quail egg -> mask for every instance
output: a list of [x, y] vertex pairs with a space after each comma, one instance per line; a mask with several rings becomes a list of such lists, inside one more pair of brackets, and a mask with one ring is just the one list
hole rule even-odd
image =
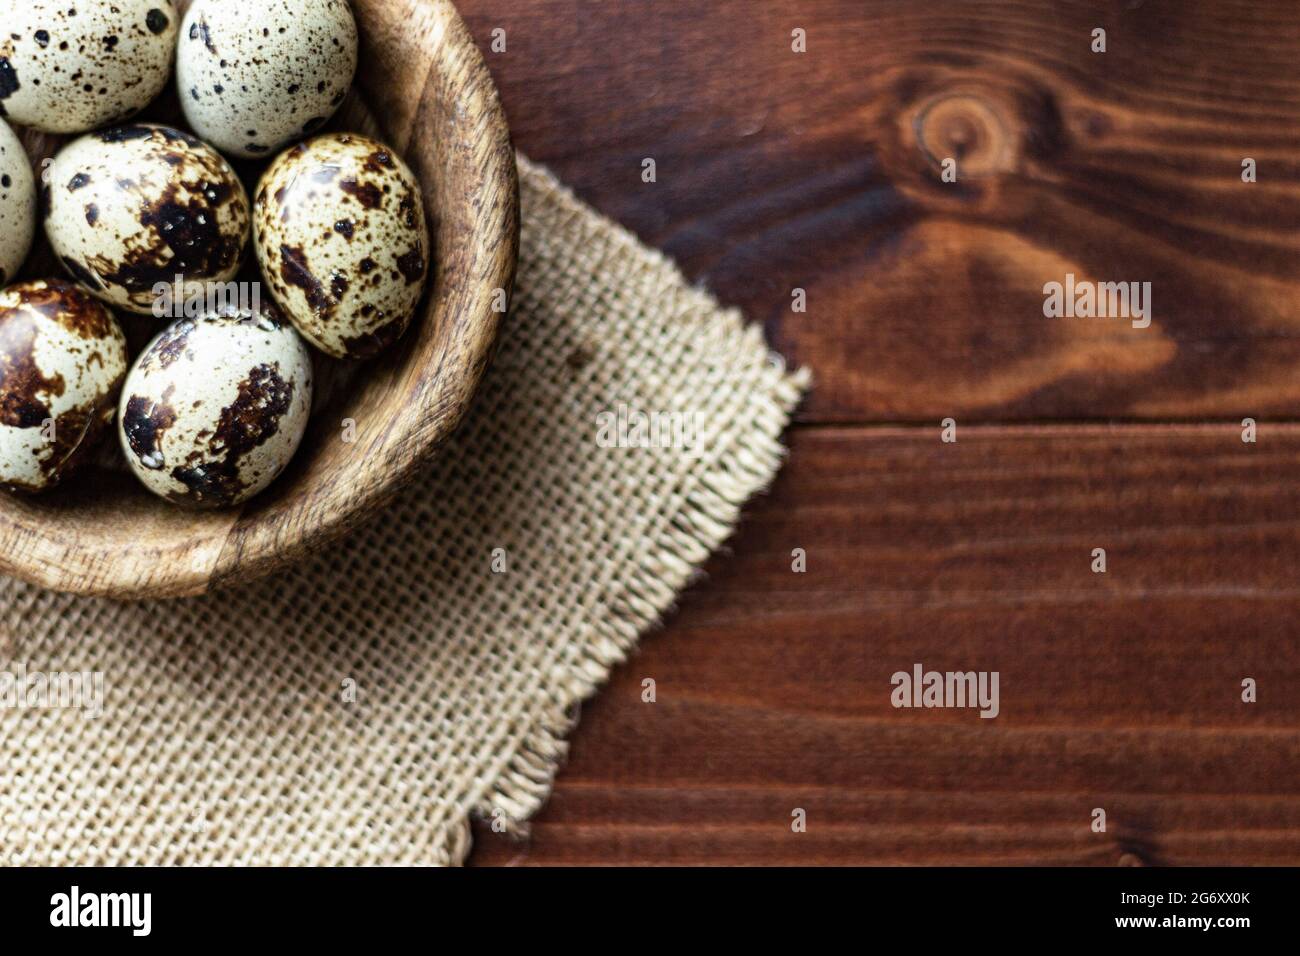
[[348, 93], [357, 65], [358, 34], [348, 0], [266, 0], [252, 5], [244, 0], [195, 0], [183, 21], [177, 59], [178, 89], [186, 119], [196, 133], [229, 155], [251, 158], [274, 154], [290, 143], [313, 132], [333, 115]]
[[30, 249], [34, 233], [36, 217], [35, 185], [31, 165], [21, 143], [7, 124], [0, 119], [0, 287], [17, 274]]
[[103, 301], [142, 314], [162, 314], [157, 305], [169, 290], [180, 286], [186, 299], [203, 293], [209, 283], [227, 282], [235, 276], [243, 260], [251, 225], [248, 197], [235, 172], [217, 152], [191, 135], [164, 126], [136, 124], [88, 134], [62, 148], [47, 171], [43, 192], [45, 227], [51, 246], [71, 276]]
[[126, 340], [110, 310], [72, 284], [58, 280], [18, 283], [0, 292], [0, 485], [27, 491], [41, 491], [52, 487], [74, 470], [114, 417], [117, 393], [127, 370]]
[[285, 468], [301, 443], [311, 407], [312, 373], [310, 354], [290, 324], [280, 321], [273, 308], [238, 309], [233, 307], [173, 323], [146, 347], [126, 378], [119, 411], [119, 438], [132, 471], [150, 491], [176, 504], [202, 509], [241, 504], [266, 488]]
[[421, 297], [429, 267], [430, 243], [419, 184], [409, 167], [388, 147], [355, 133], [321, 136], [287, 150], [270, 165], [257, 188], [254, 215], [254, 245], [263, 274], [278, 302], [306, 339], [328, 354], [342, 358], [368, 358], [391, 346], [405, 331]]
[[179, 18], [171, 0], [9, 0], [0, 23], [0, 118], [7, 115], [16, 123], [52, 133], [76, 133], [119, 122], [141, 110], [160, 93], [169, 80], [177, 38]]

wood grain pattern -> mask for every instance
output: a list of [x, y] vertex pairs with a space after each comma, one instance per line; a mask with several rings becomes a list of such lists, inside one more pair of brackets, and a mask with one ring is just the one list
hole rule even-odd
[[[1291, 5], [1232, 0], [932, 0], [790, 0], [593, 4], [575, 0], [474, 0], [461, 4], [498, 80], [517, 142], [600, 208], [679, 261], [687, 273], [764, 324], [778, 349], [817, 371], [817, 388], [800, 412], [802, 420], [826, 422], [985, 420], [1292, 417], [1300, 401], [1300, 231], [1300, 74], [1293, 68], [1300, 43], [1300, 12]], [[1098, 281], [1151, 281], [1155, 321], [1144, 331], [1117, 321], [1044, 319], [1042, 286], [1069, 273]], [[943, 185], [935, 160], [948, 154], [959, 160], [959, 182]], [[1090, 52], [1093, 28], [1108, 30], [1108, 52]], [[1258, 161], [1258, 183], [1241, 182], [1243, 157]], [[791, 52], [793, 28], [807, 30], [808, 53]], [[791, 312], [793, 288], [807, 290], [808, 313]], [[657, 160], [657, 183], [640, 182], [644, 157]], [[506, 52], [489, 49], [495, 28], [506, 29]]]
[[[769, 496], [754, 505], [729, 554], [715, 558], [664, 634], [655, 635], [584, 713], [567, 767], [525, 846], [479, 828], [475, 860], [484, 863], [1167, 863], [1300, 863], [1300, 666], [1292, 625], [1300, 611], [1300, 486], [1300, 426], [1271, 426], [1253, 447], [1226, 426], [969, 428], [945, 446], [934, 429], [809, 429], [794, 432], [791, 461]], [[1001, 714], [985, 721], [969, 710], [893, 709], [890, 676], [918, 662], [933, 670], [999, 670]], [[1242, 678], [1258, 681], [1259, 703], [1241, 702]], [[1107, 549], [1108, 572], [1091, 572], [1092, 548]], [[791, 810], [808, 811], [808, 832], [791, 833]], [[1107, 809], [1107, 833], [1089, 830], [1094, 807]], [[807, 573], [790, 571], [795, 546], [807, 549]], [[657, 703], [643, 704], [641, 680], [656, 680]]]
[[[776, 489], [750, 506], [742, 530], [667, 624], [586, 708], [554, 795], [523, 844], [478, 827], [473, 862], [492, 864], [617, 863], [1266, 863], [1300, 864], [1300, 647], [1296, 643], [1300, 433], [1267, 420], [1297, 417], [1297, 211], [1300, 207], [1300, 7], [1235, 0], [791, 0], [590, 4], [581, 0], [462, 0], [461, 7], [498, 82], [518, 146], [557, 171], [581, 196], [678, 260], [688, 275], [762, 322], [777, 347], [817, 375]], [[1006, 669], [1006, 710], [998, 720], [888, 707], [888, 674], [912, 663]], [[1071, 269], [1080, 277], [1153, 282], [1153, 327], [1045, 320], [1041, 285]], [[942, 185], [935, 158], [950, 151], [967, 175]], [[1237, 423], [1247, 415], [1264, 420], [1259, 445], [1242, 445]], [[939, 444], [937, 422], [949, 414], [961, 422], [957, 446]], [[1102, 577], [1089, 571], [1091, 547], [1107, 546], [1112, 568]], [[1262, 682], [1257, 706], [1237, 702], [1244, 674]], [[1088, 813], [1099, 804], [1111, 813], [1108, 834], [1091, 834]], [[809, 573], [791, 575], [789, 550], [809, 549]], [[790, 833], [790, 809], [808, 809], [808, 833]], [[642, 677], [658, 679], [659, 703], [641, 703]], [[1259, 183], [1241, 183], [1241, 158], [1257, 159]], [[790, 311], [793, 287], [808, 290], [808, 313]], [[1109, 31], [1106, 55], [1089, 50], [1096, 26]], [[640, 182], [643, 158], [657, 159], [658, 183]], [[808, 53], [791, 53], [790, 31], [807, 30]], [[1107, 429], [1066, 423], [1113, 419], [1135, 423]], [[506, 51], [491, 49], [495, 29], [505, 30]], [[973, 421], [1023, 424], [968, 430]]]
[[[287, 473], [267, 492], [239, 510], [208, 513], [179, 512], [156, 500], [126, 476], [104, 470], [85, 475], [49, 496], [29, 500], [0, 495], [0, 571], [55, 589], [120, 597], [157, 597], [197, 593], [228, 581], [247, 580], [283, 567], [374, 513], [411, 478], [461, 420], [491, 354], [500, 315], [492, 306], [497, 289], [511, 290], [518, 243], [518, 190], [513, 151], [492, 79], [450, 0], [358, 0], [354, 5], [363, 42], [356, 85], [333, 127], [375, 134], [401, 151], [420, 179], [436, 246], [435, 269], [421, 317], [396, 350], [351, 376], [315, 416], [302, 447]], [[166, 96], [141, 116], [166, 121], [176, 112]], [[28, 144], [38, 156], [58, 147], [54, 139], [36, 136]], [[356, 442], [341, 441], [341, 422], [350, 418], [356, 422]], [[38, 249], [28, 273], [49, 262]], [[250, 184], [260, 167], [248, 166]]]

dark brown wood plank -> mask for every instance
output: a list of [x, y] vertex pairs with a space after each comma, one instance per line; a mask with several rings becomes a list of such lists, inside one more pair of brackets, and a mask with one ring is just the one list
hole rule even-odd
[[[789, 463], [771, 493], [753, 504], [729, 554], [716, 558], [663, 634], [653, 635], [586, 711], [555, 793], [523, 845], [479, 828], [475, 863], [1300, 863], [1300, 652], [1294, 624], [1300, 614], [1300, 426], [1265, 426], [1252, 446], [1231, 426], [960, 427], [956, 444], [940, 443], [938, 428], [796, 429]], [[918, 662], [935, 670], [997, 670], [1001, 676], [1001, 715], [985, 721], [969, 710], [905, 710], [892, 708], [890, 676]], [[1107, 809], [1108, 831], [1095, 835], [1088, 827], [1093, 807]], [[1258, 703], [1240, 701], [1244, 677], [1258, 681]], [[808, 832], [790, 832], [791, 810], [807, 810]], [[1093, 574], [1091, 551], [1106, 548], [1108, 572]], [[791, 572], [791, 549], [806, 549], [807, 572]], [[657, 702], [640, 700], [645, 677], [657, 681]]]
[[[817, 372], [817, 388], [800, 413], [805, 422], [1086, 419], [1186, 420], [1294, 417], [1300, 404], [1300, 129], [1300, 5], [1246, 0], [987, 0], [740, 0], [592, 3], [585, 0], [464, 0], [460, 5], [500, 85], [517, 145], [551, 166], [584, 197], [681, 262], [686, 272], [764, 323], [776, 346]], [[1120, 320], [1045, 319], [1042, 287], [1069, 274], [1091, 281], [1151, 281], [1153, 322], [1146, 330]], [[937, 158], [958, 158], [958, 183], [940, 183]], [[1258, 161], [1258, 183], [1240, 180], [1245, 156]], [[808, 313], [791, 312], [793, 288], [807, 290]], [[656, 159], [658, 182], [641, 182], [642, 159]], [[1107, 53], [1090, 51], [1095, 27], [1107, 29]], [[807, 53], [790, 50], [794, 28], [807, 30]], [[505, 29], [506, 51], [490, 50], [495, 29]]]

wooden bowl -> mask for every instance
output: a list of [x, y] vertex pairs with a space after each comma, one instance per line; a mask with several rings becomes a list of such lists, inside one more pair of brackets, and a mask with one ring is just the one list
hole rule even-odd
[[[464, 23], [449, 0], [353, 0], [362, 43], [355, 89], [331, 127], [373, 134], [403, 154], [422, 183], [434, 246], [435, 265], [420, 315], [392, 353], [343, 373], [347, 380], [318, 407], [302, 446], [290, 467], [268, 491], [239, 509], [203, 513], [178, 509], [146, 492], [128, 473], [108, 463], [88, 469], [47, 495], [29, 498], [0, 492], [0, 571], [52, 589], [126, 599], [188, 595], [281, 569], [372, 515], [417, 474], [463, 417], [492, 353], [500, 318], [501, 292], [512, 289], [518, 242], [518, 185], [513, 149], [493, 81]], [[47, 250], [35, 250], [23, 275], [55, 274]], [[53, 153], [59, 141], [31, 133], [23, 138], [36, 158]], [[140, 118], [166, 121], [170, 116], [167, 95]], [[354, 441], [343, 441], [345, 419], [355, 421]], [[325, 380], [339, 371], [324, 368]]]

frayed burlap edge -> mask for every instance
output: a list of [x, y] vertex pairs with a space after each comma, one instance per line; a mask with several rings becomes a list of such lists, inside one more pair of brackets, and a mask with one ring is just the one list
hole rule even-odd
[[783, 357], [769, 348], [759, 326], [747, 323], [738, 309], [723, 308], [709, 293], [691, 286], [672, 260], [644, 244], [623, 227], [588, 207], [547, 170], [518, 155], [519, 172], [525, 186], [534, 186], [574, 217], [588, 217], [611, 248], [631, 251], [640, 270], [657, 270], [681, 285], [683, 295], [721, 331], [720, 346], [762, 370], [767, 390], [754, 392], [759, 405], [751, 432], [741, 434], [731, 448], [723, 450], [688, 495], [688, 507], [669, 526], [651, 551], [661, 562], [654, 567], [643, 565], [624, 583], [623, 615], [610, 615], [597, 622], [598, 642], [585, 648], [580, 664], [570, 672], [562, 701], [551, 706], [522, 740], [492, 784], [473, 801], [469, 811], [448, 836], [447, 854], [454, 865], [463, 865], [473, 847], [471, 820], [491, 818], [495, 810], [504, 810], [505, 832], [522, 841], [530, 832], [529, 822], [545, 803], [568, 753], [568, 738], [579, 722], [578, 708], [607, 682], [613, 668], [625, 662], [643, 634], [659, 625], [708, 557], [732, 535], [746, 501], [771, 485], [786, 455], [780, 438], [812, 380], [810, 370], [788, 371]]

